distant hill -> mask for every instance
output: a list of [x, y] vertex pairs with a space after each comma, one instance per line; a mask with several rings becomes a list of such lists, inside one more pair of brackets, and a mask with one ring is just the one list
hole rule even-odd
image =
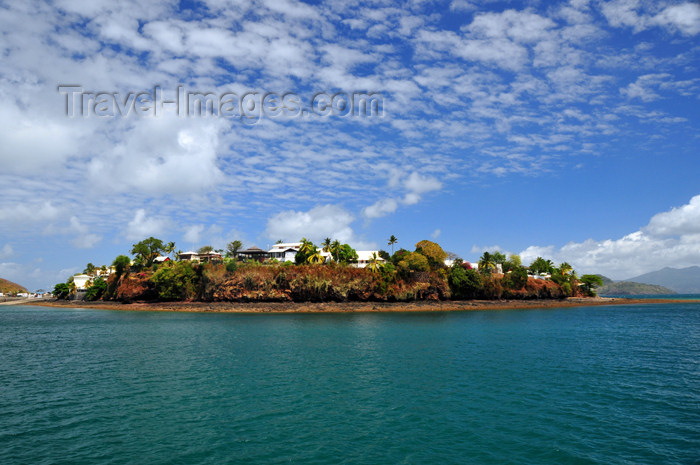
[[610, 283], [597, 288], [596, 291], [599, 295], [620, 295], [665, 294], [676, 294], [676, 292], [663, 286], [653, 285], [635, 282], [620, 281]]
[[10, 281], [0, 278], [0, 292], [5, 294], [19, 292], [27, 292], [27, 290], [22, 286]]
[[700, 266], [693, 266], [680, 269], [667, 267], [660, 270], [640, 275], [629, 279], [628, 281], [664, 286], [678, 293], [687, 294], [700, 294]]

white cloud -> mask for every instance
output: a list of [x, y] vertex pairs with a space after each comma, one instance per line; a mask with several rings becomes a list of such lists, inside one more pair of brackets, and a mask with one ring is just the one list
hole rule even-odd
[[695, 35], [700, 33], [700, 4], [688, 2], [682, 4], [669, 6], [653, 18], [652, 22], [656, 24], [678, 30], [685, 35]]
[[221, 122], [194, 122], [165, 117], [163, 118], [142, 118], [130, 123], [114, 147], [105, 147], [104, 152], [95, 155], [87, 167], [89, 177], [94, 182], [116, 191], [131, 190], [162, 194], [183, 194], [204, 191], [215, 187], [224, 177], [217, 165], [218, 132]]
[[610, 239], [599, 241], [591, 239], [579, 243], [571, 242], [560, 248], [552, 246], [531, 246], [520, 253], [523, 263], [529, 263], [539, 255], [559, 263], [565, 261], [570, 263], [581, 273], [600, 273], [615, 279], [625, 279], [668, 266], [679, 268], [700, 264], [700, 195], [692, 198], [688, 204], [654, 215], [647, 226], [618, 239]]
[[138, 209], [135, 213], [134, 218], [129, 222], [125, 231], [126, 238], [130, 240], [142, 240], [152, 236], [156, 236], [164, 231], [168, 220], [161, 218], [148, 216], [145, 209]]
[[81, 223], [76, 216], [72, 216], [69, 221], [69, 229], [68, 233], [72, 236], [71, 244], [77, 248], [92, 248], [103, 239], [101, 235], [90, 231], [89, 227]]
[[338, 205], [327, 204], [315, 207], [305, 212], [291, 210], [278, 213], [268, 220], [265, 235], [271, 240], [297, 241], [304, 237], [317, 243], [328, 237], [334, 240], [338, 240], [343, 243], [347, 243], [356, 248], [365, 248], [374, 245], [364, 241], [356, 236], [351, 226], [355, 218], [350, 212]]
[[199, 224], [190, 226], [185, 229], [185, 233], [183, 237], [186, 242], [190, 243], [195, 245], [200, 243], [202, 233], [206, 226]]
[[369, 206], [363, 209], [363, 214], [365, 217], [370, 219], [382, 217], [395, 212], [398, 207], [398, 202], [392, 198], [386, 199], [381, 199]]
[[433, 191], [441, 189], [442, 183], [432, 176], [426, 175], [422, 175], [414, 170], [411, 174], [401, 180], [401, 176], [396, 172], [390, 173], [389, 180], [389, 187], [399, 187], [406, 191], [405, 195], [399, 201], [395, 198], [389, 198], [381, 199], [369, 206], [364, 208], [362, 212], [365, 218], [370, 219], [382, 217], [395, 212], [399, 206], [399, 202], [405, 205], [413, 205], [417, 203], [421, 200], [423, 194]]
[[4, 245], [2, 249], [0, 249], [0, 259], [6, 259], [13, 255], [14, 251], [13, 247], [12, 247], [9, 243]]
[[49, 222], [57, 219], [61, 217], [65, 210], [62, 208], [54, 206], [53, 203], [47, 201], [42, 203], [21, 204], [9, 205], [0, 207], [0, 222], [10, 222], [13, 224], [35, 223], [42, 222]]
[[648, 4], [635, 0], [616, 0], [602, 4], [602, 12], [611, 25], [617, 27], [625, 26], [630, 27], [636, 32], [640, 32], [652, 26], [659, 26], [667, 28], [673, 31], [678, 31], [685, 35], [694, 35], [700, 33], [700, 8], [698, 4], [689, 2], [668, 6], [655, 15], [648, 8]]
[[434, 240], [436, 240], [440, 237], [441, 233], [441, 229], [437, 228], [439, 229], [435, 229], [431, 234], [431, 238]]

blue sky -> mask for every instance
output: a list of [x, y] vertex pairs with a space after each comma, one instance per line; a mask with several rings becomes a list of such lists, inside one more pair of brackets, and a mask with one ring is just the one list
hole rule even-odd
[[[547, 2], [472, 1], [354, 2], [237, 1], [151, 2], [62, 0], [53, 2], [5, 1], [0, 6], [2, 60], [0, 82], [0, 276], [33, 288], [48, 287], [83, 269], [86, 263], [107, 264], [137, 241], [153, 234], [185, 250], [209, 244], [218, 248], [235, 239], [261, 247], [282, 240], [337, 238], [359, 249], [384, 248], [392, 233], [406, 249], [429, 238], [470, 261], [487, 249], [521, 254], [526, 263], [538, 256], [572, 263], [579, 272], [600, 272], [619, 280], [666, 266], [700, 265], [700, 44], [700, 7], [697, 2], [639, 0]], [[256, 123], [222, 115], [182, 117], [167, 109], [158, 116], [66, 116], [60, 85], [79, 85], [84, 92], [139, 93], [160, 86], [167, 99], [175, 96], [179, 84], [192, 92], [296, 94], [306, 109], [316, 93], [379, 93], [383, 103], [381, 116], [262, 116]]]

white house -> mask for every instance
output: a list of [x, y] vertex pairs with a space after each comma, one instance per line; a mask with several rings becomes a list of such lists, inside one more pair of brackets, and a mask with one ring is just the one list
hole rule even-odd
[[358, 260], [356, 266], [356, 267], [361, 268], [365, 268], [369, 263], [371, 259], [372, 261], [373, 254], [376, 254], [377, 259], [378, 263], [382, 264], [386, 261], [381, 257], [379, 255], [379, 251], [375, 250], [360, 250], [356, 251], [358, 256]]
[[93, 277], [86, 274], [81, 274], [73, 276], [73, 281], [75, 285], [77, 290], [84, 290], [87, 288], [87, 284]]
[[192, 251], [188, 251], [186, 252], [182, 252], [178, 254], [178, 259], [182, 261], [188, 261], [199, 260], [199, 254], [196, 252]]
[[296, 243], [282, 243], [274, 244], [270, 250], [268, 251], [270, 259], [275, 259], [281, 262], [289, 261], [294, 262], [296, 253], [298, 252], [301, 246], [301, 241]]

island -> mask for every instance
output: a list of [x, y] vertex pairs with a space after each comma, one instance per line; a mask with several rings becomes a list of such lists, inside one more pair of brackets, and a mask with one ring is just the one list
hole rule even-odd
[[522, 301], [538, 302], [583, 299], [589, 302], [601, 280], [595, 275], [579, 276], [567, 262], [557, 266], [540, 256], [527, 267], [523, 266], [519, 256], [486, 251], [477, 263], [471, 264], [442, 249], [439, 244], [426, 240], [416, 243], [413, 251], [401, 248], [394, 252], [395, 235], [386, 243], [392, 247], [392, 253], [384, 251], [357, 251], [350, 246], [328, 238], [319, 247], [303, 237], [298, 243], [279, 243], [267, 251], [254, 247], [243, 249], [240, 240], [229, 243], [225, 252], [206, 245], [195, 252], [175, 251], [175, 244], [151, 237], [132, 245], [131, 256], [117, 256], [110, 266], [95, 266], [90, 262], [84, 271], [54, 286], [54, 297], [69, 302], [98, 302], [102, 305], [133, 304], [171, 308], [185, 305], [212, 308], [228, 303], [243, 305], [263, 304], [270, 308], [293, 304], [365, 304], [362, 308], [388, 308], [395, 303], [415, 303], [418, 308], [421, 302], [453, 302], [468, 302], [469, 307], [476, 302]]

